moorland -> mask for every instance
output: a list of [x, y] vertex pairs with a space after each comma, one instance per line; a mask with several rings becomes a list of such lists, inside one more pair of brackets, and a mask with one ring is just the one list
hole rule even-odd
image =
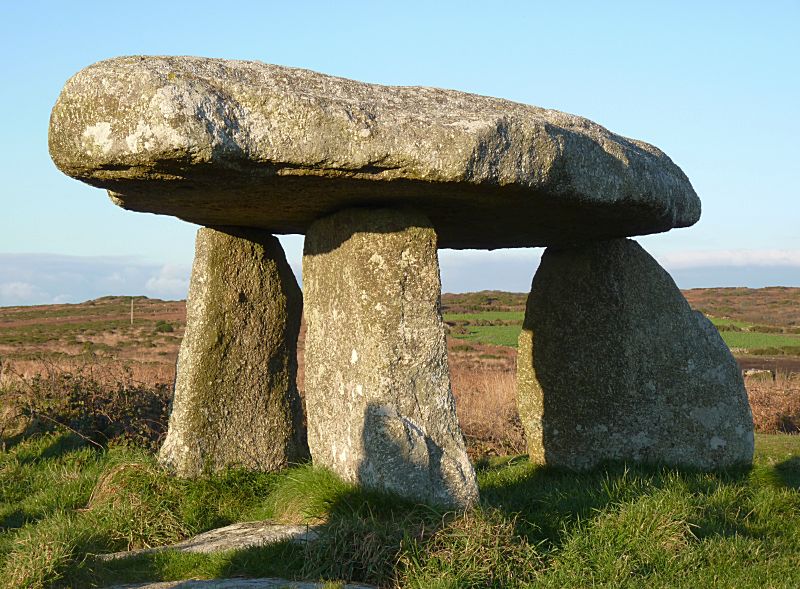
[[[262, 576], [365, 581], [381, 586], [428, 587], [684, 586], [791, 587], [800, 585], [800, 337], [800, 289], [774, 288], [756, 290], [733, 288], [683, 291], [692, 306], [709, 316], [743, 368], [767, 370], [745, 378], [757, 432], [755, 467], [711, 474], [669, 468], [611, 465], [591, 473], [575, 474], [532, 465], [524, 457], [525, 443], [515, 406], [515, 348], [524, 313], [525, 295], [500, 292], [444, 294], [442, 301], [457, 410], [479, 478], [481, 505], [470, 513], [452, 513], [353, 488], [324, 470], [301, 464], [283, 473], [264, 474], [230, 471], [191, 481], [174, 479], [159, 468], [153, 454], [163, 436], [177, 353], [185, 326], [185, 303], [134, 297], [107, 297], [79, 304], [0, 308], [0, 582], [10, 587], [93, 586], [146, 580], [238, 576]], [[111, 562], [94, 559], [94, 554], [170, 543], [224, 524], [265, 518], [322, 526], [319, 540], [304, 546], [288, 543], [210, 555], [164, 552]], [[299, 389], [303, 389], [301, 332]]]

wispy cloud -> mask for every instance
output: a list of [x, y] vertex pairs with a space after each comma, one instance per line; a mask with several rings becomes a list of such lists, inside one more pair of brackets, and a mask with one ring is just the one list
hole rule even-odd
[[[79, 302], [107, 295], [143, 295], [166, 299], [186, 298], [191, 265], [150, 263], [131, 256], [68, 256], [56, 254], [0, 254], [0, 306]], [[674, 251], [658, 256], [658, 260], [671, 274], [680, 287], [743, 286], [756, 287], [772, 285], [800, 286], [800, 250], [740, 250]], [[483, 290], [499, 290], [527, 292], [540, 261], [543, 248], [528, 248], [508, 250], [443, 250], [439, 252], [443, 292], [463, 292]], [[287, 252], [289, 263], [300, 279], [300, 253]]]
[[485, 290], [502, 290], [516, 292], [526, 292], [530, 290], [533, 275], [539, 264], [544, 248], [521, 248], [489, 251], [485, 250], [440, 250], [439, 256], [443, 292], [465, 292]]
[[680, 269], [706, 267], [738, 267], [753, 266], [764, 267], [777, 266], [800, 267], [800, 250], [765, 249], [757, 250], [731, 249], [725, 250], [687, 251], [675, 252], [659, 256], [658, 260], [661, 264], [669, 269]]
[[31, 300], [46, 298], [47, 294], [35, 285], [27, 282], [18, 281], [0, 282], [0, 304], [8, 305], [25, 304]]
[[127, 256], [68, 256], [57, 254], [0, 254], [0, 306], [79, 302], [107, 295], [124, 295], [143, 294], [152, 297], [174, 299], [185, 297], [188, 288], [189, 266], [153, 264]]
[[157, 298], [176, 299], [185, 298], [188, 290], [189, 282], [189, 273], [187, 267], [172, 264], [168, 264], [161, 267], [157, 275], [153, 276], [146, 281], [145, 288], [148, 294]]

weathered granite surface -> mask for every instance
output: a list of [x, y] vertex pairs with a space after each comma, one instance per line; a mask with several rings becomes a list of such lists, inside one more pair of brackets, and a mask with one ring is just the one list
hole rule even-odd
[[197, 233], [196, 250], [187, 302], [187, 324], [178, 359], [175, 391], [166, 439], [160, 451], [160, 461], [183, 476], [192, 476], [229, 467], [242, 467], [267, 471], [281, 469], [308, 456], [301, 402], [296, 387], [296, 348], [302, 310], [302, 295], [277, 238], [259, 230], [234, 228], [201, 228]]
[[440, 247], [488, 248], [577, 243], [588, 240], [659, 232], [697, 222], [701, 204], [685, 175], [663, 152], [646, 143], [617, 135], [585, 118], [499, 99], [434, 88], [380, 86], [264, 63], [187, 57], [136, 57], [115, 58], [86, 67], [67, 82], [52, 112], [49, 139], [51, 157], [65, 174], [109, 191], [113, 201], [127, 209], [172, 215], [203, 225], [255, 226], [273, 233], [305, 233], [313, 220], [350, 206], [410, 206], [427, 215], [438, 233]]
[[669, 275], [636, 243], [629, 240], [612, 240], [569, 249], [547, 248], [533, 281], [518, 349], [518, 404], [532, 461], [582, 470], [607, 460], [628, 460], [713, 469], [752, 461], [754, 425], [740, 369], [716, 329], [701, 313], [693, 311]]
[[314, 463], [329, 468], [350, 482], [431, 503], [463, 507], [477, 501], [477, 487], [474, 471], [467, 456], [450, 386], [444, 327], [440, 311], [440, 282], [435, 233], [425, 216], [406, 211], [356, 209], [344, 211], [318, 221], [307, 232], [303, 263], [306, 330], [305, 351], [305, 397], [309, 428], [308, 439]]

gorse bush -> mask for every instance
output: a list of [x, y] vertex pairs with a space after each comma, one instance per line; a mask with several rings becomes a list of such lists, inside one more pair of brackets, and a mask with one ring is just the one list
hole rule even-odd
[[154, 330], [157, 333], [170, 333], [175, 331], [173, 325], [166, 321], [162, 320], [158, 320], [155, 325]]

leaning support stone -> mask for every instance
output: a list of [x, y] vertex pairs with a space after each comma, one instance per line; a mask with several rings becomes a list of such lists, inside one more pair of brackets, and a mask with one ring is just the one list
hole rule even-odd
[[350, 209], [315, 222], [306, 235], [303, 269], [306, 308], [305, 380], [310, 449], [315, 464], [328, 467], [347, 480], [368, 487], [435, 504], [464, 507], [477, 500], [476, 476], [467, 456], [450, 387], [445, 334], [440, 309], [440, 286], [436, 234], [427, 218], [417, 213], [391, 210]]
[[197, 233], [195, 257], [187, 303], [187, 325], [178, 360], [175, 392], [167, 437], [160, 453], [161, 462], [183, 476], [192, 476], [229, 467], [239, 467], [267, 471], [276, 470], [308, 457], [301, 402], [296, 387], [296, 348], [302, 310], [302, 295], [277, 238], [260, 230], [237, 228], [201, 228]]
[[518, 350], [518, 407], [527, 435], [531, 460], [578, 470], [592, 467], [601, 462], [623, 460], [710, 469], [751, 462], [753, 453], [753, 424], [744, 384], [735, 360], [712, 324], [700, 313], [692, 310], [666, 271], [635, 242], [619, 239], [567, 249], [547, 249], [532, 284]]

